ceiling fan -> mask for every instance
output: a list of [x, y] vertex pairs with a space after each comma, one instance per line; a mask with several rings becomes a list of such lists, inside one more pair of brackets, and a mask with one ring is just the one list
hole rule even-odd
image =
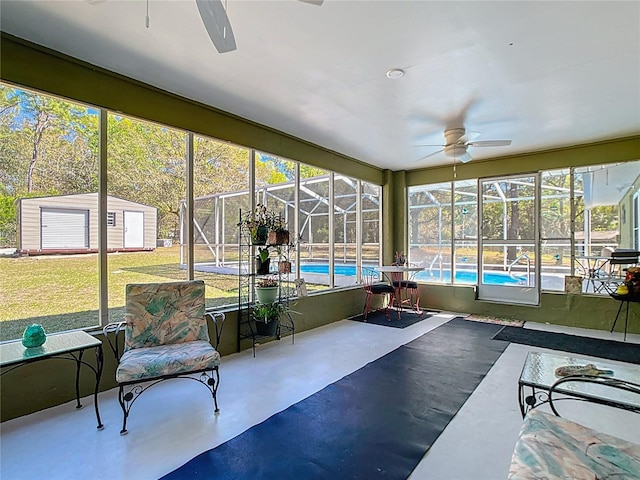
[[468, 151], [468, 147], [492, 147], [509, 146], [513, 142], [510, 140], [474, 140], [481, 134], [477, 132], [466, 132], [464, 128], [456, 128], [445, 130], [444, 135], [446, 143], [443, 145], [416, 145], [420, 147], [433, 146], [444, 147], [437, 151], [420, 158], [418, 161], [425, 159], [438, 154], [444, 152], [446, 156], [465, 163], [470, 162], [472, 158]]
[[[226, 53], [237, 49], [233, 31], [227, 13], [226, 0], [216, 0], [196, 0], [197, 6], [205, 27], [215, 47], [219, 53]], [[322, 5], [324, 0], [298, 0], [300, 1], [316, 5]]]

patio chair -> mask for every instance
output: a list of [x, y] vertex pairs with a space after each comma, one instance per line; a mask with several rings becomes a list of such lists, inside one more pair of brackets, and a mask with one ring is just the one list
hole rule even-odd
[[[391, 284], [385, 283], [382, 280], [382, 274], [373, 268], [367, 267], [362, 267], [362, 278], [363, 284], [366, 294], [365, 304], [363, 312], [365, 322], [370, 311], [372, 298], [377, 295], [383, 297], [389, 297], [385, 307], [385, 312], [388, 319], [390, 320], [389, 308], [394, 305], [395, 289]], [[398, 309], [398, 318], [400, 318], [400, 313]]]
[[611, 252], [606, 264], [606, 268], [601, 268], [597, 280], [602, 286], [594, 291], [598, 292], [603, 289], [609, 294], [614, 293], [617, 287], [625, 281], [625, 273], [626, 267], [638, 264], [640, 260], [640, 252], [632, 249], [618, 249]]
[[[396, 291], [396, 301], [399, 309], [403, 304], [408, 303], [411, 309], [420, 314], [422, 313], [419, 306], [419, 299], [420, 301], [418, 283], [415, 281], [416, 271], [410, 273], [409, 278], [405, 280], [404, 277], [404, 272], [392, 272], [392, 284]], [[415, 266], [414, 264], [410, 264], [411, 266]]]
[[[126, 290], [125, 321], [110, 324], [104, 327], [104, 333], [118, 362], [116, 378], [119, 388], [119, 400], [123, 413], [122, 435], [127, 433], [127, 421], [131, 408], [139, 396], [152, 386], [165, 380], [176, 378], [186, 378], [198, 381], [207, 387], [212, 394], [216, 413], [220, 411], [217, 402], [217, 390], [219, 383], [219, 373], [220, 355], [217, 351], [225, 318], [223, 313], [205, 313], [205, 287], [203, 281], [182, 281], [165, 283], [127, 284]], [[206, 318], [211, 319], [215, 330], [215, 343], [211, 345]], [[124, 330], [124, 345], [122, 355], [119, 354], [119, 332]]]

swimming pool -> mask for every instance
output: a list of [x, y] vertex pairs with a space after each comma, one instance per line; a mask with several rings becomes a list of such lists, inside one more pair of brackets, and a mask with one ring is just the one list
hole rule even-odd
[[[511, 276], [505, 272], [489, 272], [483, 274], [483, 283], [495, 285], [520, 285], [526, 282], [526, 276]], [[418, 273], [415, 278], [418, 280], [426, 281], [450, 283], [451, 279], [451, 271], [443, 271], [442, 281], [438, 271], [432, 272], [424, 271]], [[468, 270], [457, 270], [455, 276], [455, 283], [472, 284], [476, 284], [478, 280], [478, 276], [476, 271]]]
[[[517, 276], [511, 277], [507, 272], [488, 272], [483, 275], [483, 281], [485, 284], [502, 285], [518, 285], [526, 282], [526, 276]], [[417, 273], [415, 277], [416, 280], [428, 282], [438, 282], [451, 283], [451, 271], [444, 271], [441, 280], [438, 271], [423, 271]], [[470, 270], [457, 270], [455, 276], [455, 283], [472, 284], [476, 284], [478, 279], [476, 271]], [[329, 264], [302, 264], [300, 268], [301, 273], [328, 275], [329, 271]], [[356, 267], [353, 265], [335, 265], [335, 274], [339, 275], [352, 276], [356, 276]]]

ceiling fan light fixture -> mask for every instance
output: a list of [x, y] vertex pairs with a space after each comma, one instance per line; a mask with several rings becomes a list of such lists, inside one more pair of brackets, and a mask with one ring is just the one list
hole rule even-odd
[[447, 145], [455, 144], [457, 142], [465, 135], [465, 128], [456, 128], [450, 129], [445, 131], [444, 134]]
[[391, 79], [398, 79], [404, 76], [405, 74], [404, 70], [396, 68], [392, 68], [394, 69], [390, 69], [386, 72], [386, 76]]

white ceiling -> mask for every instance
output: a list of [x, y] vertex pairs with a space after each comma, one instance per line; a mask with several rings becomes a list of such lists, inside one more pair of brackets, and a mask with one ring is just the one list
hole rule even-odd
[[[475, 160], [640, 134], [640, 1], [505, 1], [357, 1], [327, 0], [320, 6], [293, 0], [228, 0], [227, 9], [237, 43], [237, 51], [218, 54], [206, 33], [194, 0], [149, 0], [149, 28], [145, 28], [146, 0], [0, 1], [1, 30], [163, 89], [274, 128], [373, 165], [394, 170], [421, 168], [452, 162], [443, 153], [419, 160], [439, 148], [414, 146], [421, 144], [442, 144], [444, 128], [459, 127], [482, 133], [478, 140], [512, 139], [511, 147], [470, 148]], [[393, 81], [384, 75], [389, 68], [404, 68], [406, 76]]]

